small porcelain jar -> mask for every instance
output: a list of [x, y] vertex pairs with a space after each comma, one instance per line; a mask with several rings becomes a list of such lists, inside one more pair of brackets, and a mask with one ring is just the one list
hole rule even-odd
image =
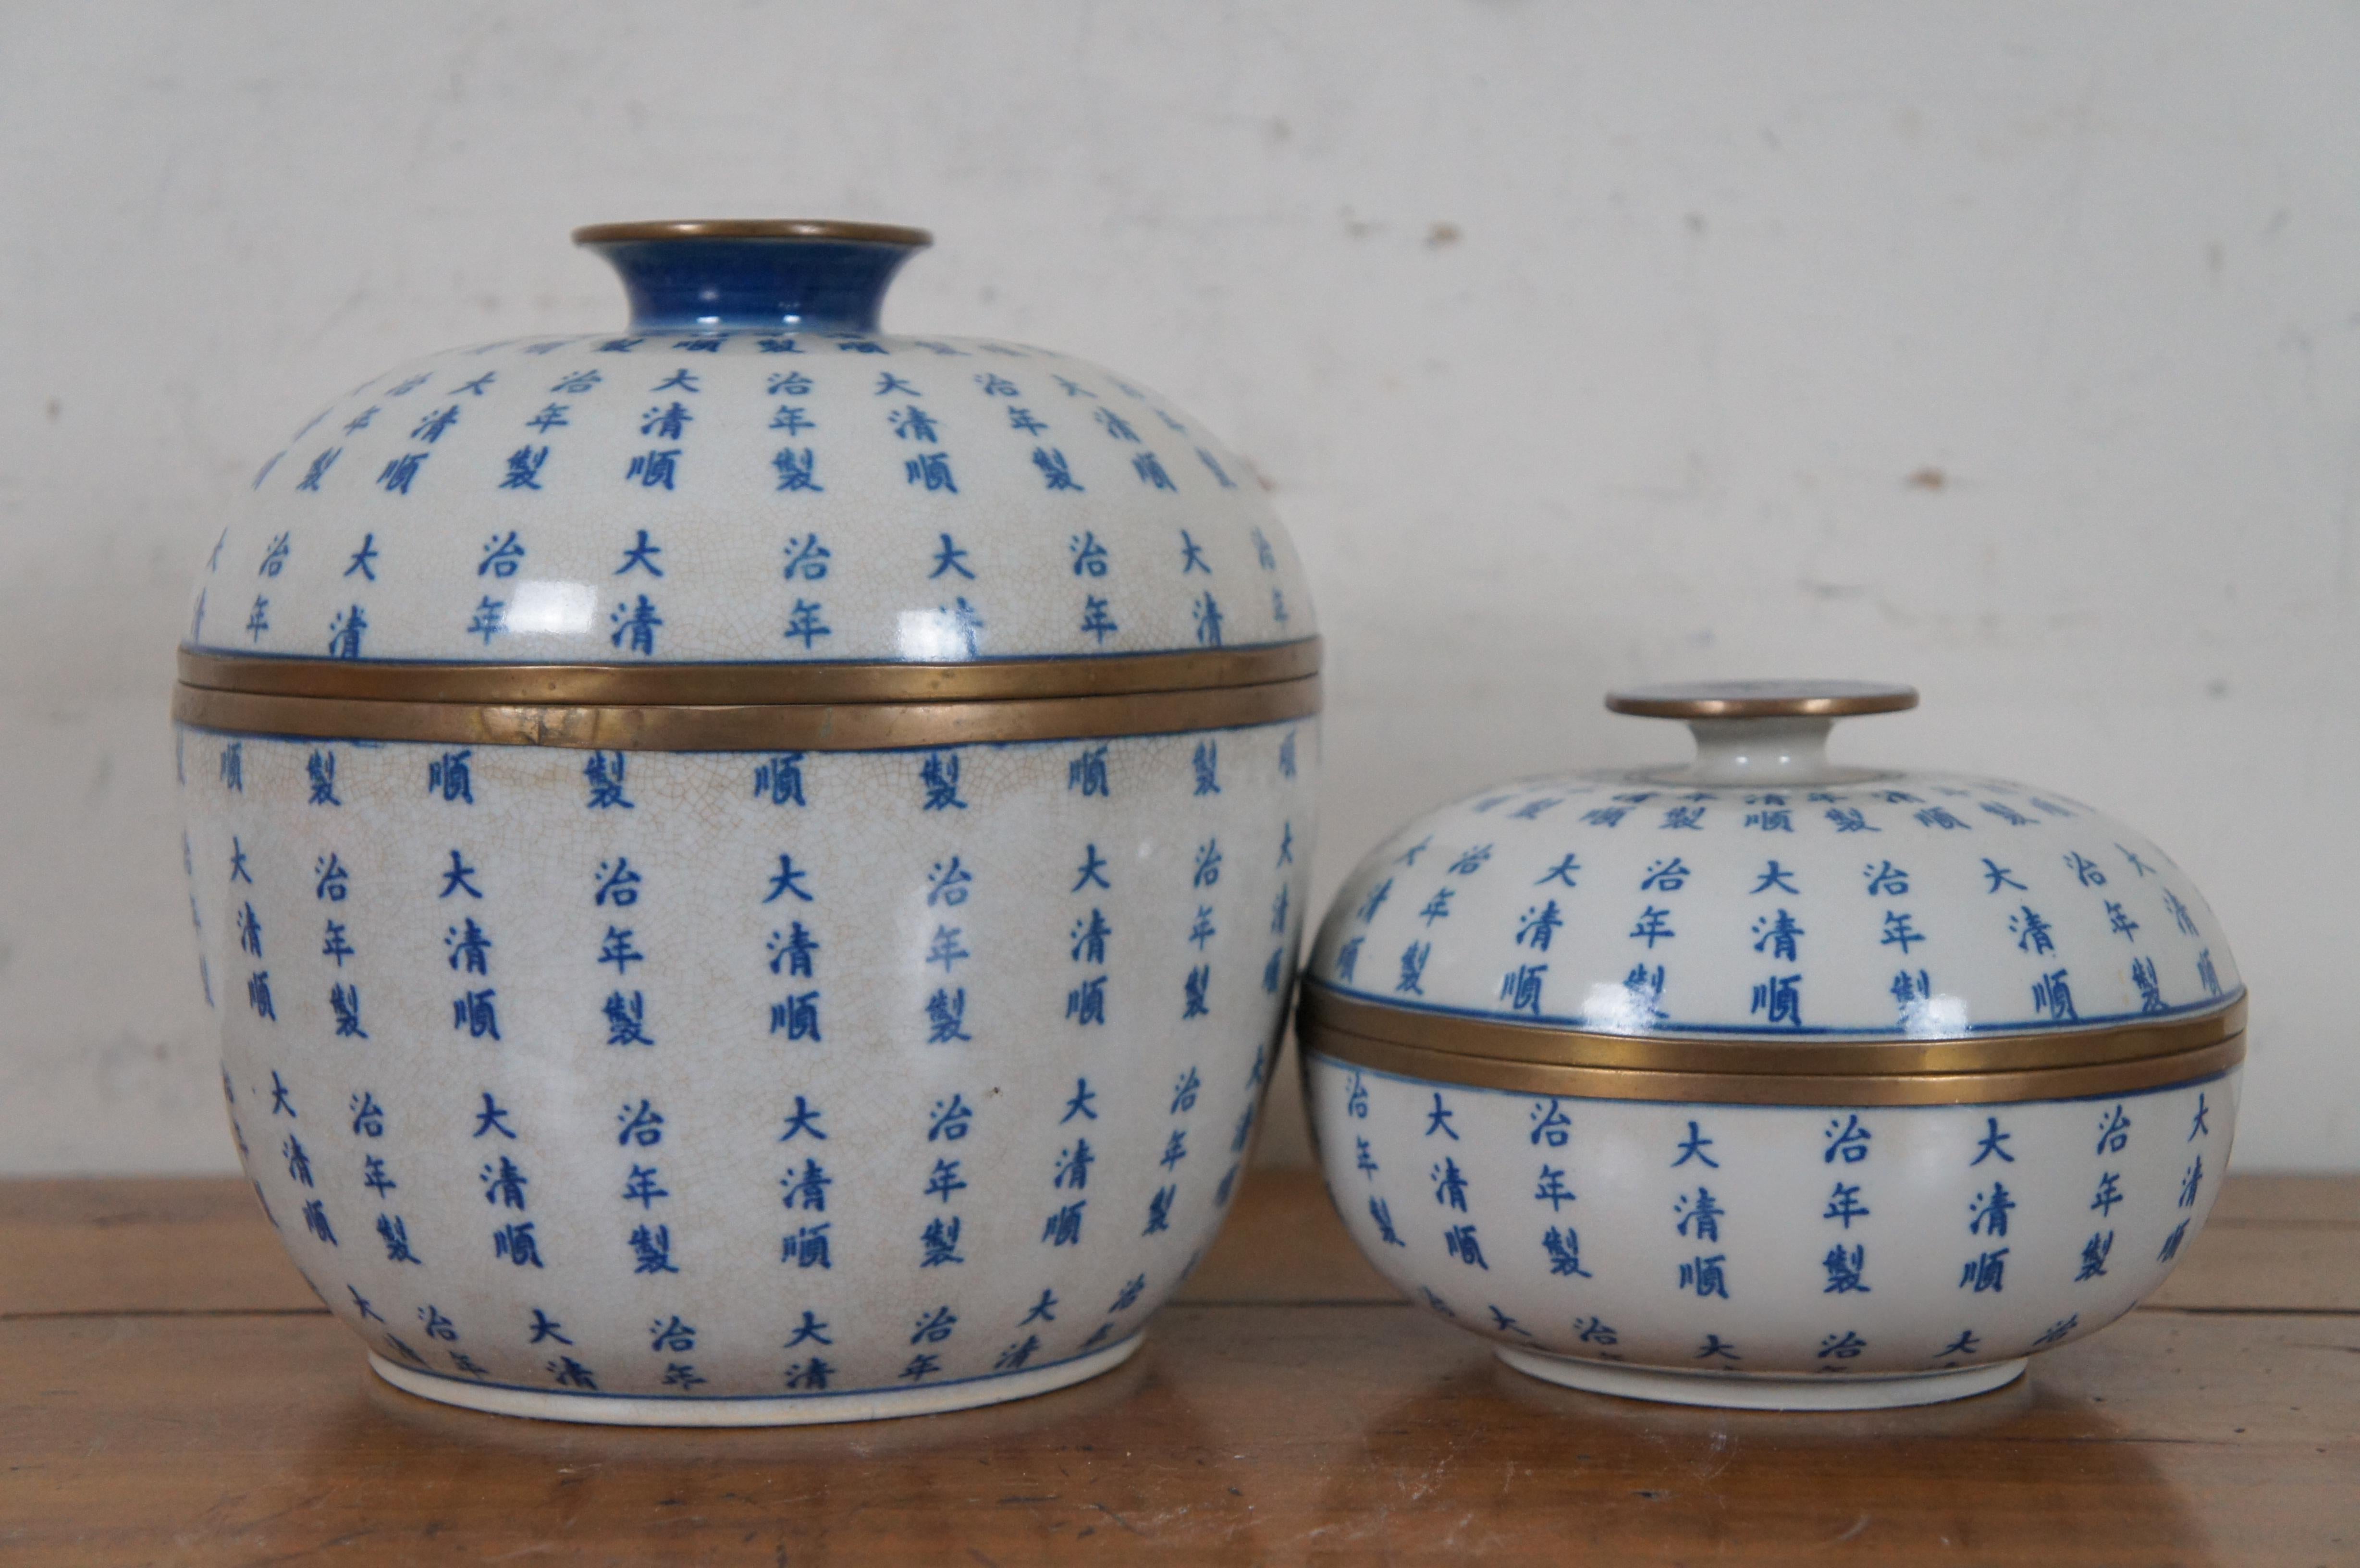
[[1743, 682], [1621, 692], [1612, 710], [1689, 721], [1699, 753], [1688, 768], [1548, 777], [1502, 786], [1427, 814], [1370, 855], [1344, 886], [1317, 938], [1301, 1006], [1307, 1096], [1331, 1193], [1360, 1247], [1393, 1281], [1532, 1375], [1576, 1388], [1684, 1403], [1825, 1409], [1935, 1402], [2004, 1385], [2035, 1351], [2094, 1333], [2154, 1290], [2206, 1220], [2229, 1154], [2244, 1043], [2244, 994], [2223, 934], [2189, 878], [2148, 841], [2078, 800], [1997, 779], [1839, 768], [1824, 756], [1833, 718], [1914, 706], [1908, 688], [1814, 682]]
[[201, 572], [176, 696], [194, 916], [238, 1147], [294, 1261], [397, 1386], [457, 1405], [566, 1420], [705, 1425], [840, 1420], [972, 1406], [1058, 1387], [1116, 1365], [1212, 1238], [1240, 1178], [1291, 990], [1312, 829], [1318, 649], [1297, 558], [1243, 463], [1163, 398], [1097, 366], [1017, 343], [882, 333], [879, 297], [925, 234], [869, 224], [709, 223], [609, 225], [576, 234], [618, 268], [633, 306], [623, 332], [537, 337], [435, 354], [371, 379], [313, 418], [262, 471]]

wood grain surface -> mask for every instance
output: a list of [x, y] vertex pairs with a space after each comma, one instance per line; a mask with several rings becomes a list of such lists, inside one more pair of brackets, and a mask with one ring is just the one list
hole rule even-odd
[[2232, 1179], [2218, 1214], [2161, 1299], [2106, 1333], [2037, 1359], [2029, 1380], [1982, 1398], [1916, 1411], [1797, 1416], [1667, 1409], [1556, 1389], [1501, 1367], [1479, 1343], [1403, 1304], [1360, 1261], [1308, 1171], [1261, 1171], [1182, 1301], [1159, 1315], [1140, 1357], [1097, 1382], [1008, 1407], [912, 1421], [818, 1429], [709, 1432], [587, 1428], [481, 1416], [412, 1399], [368, 1376], [357, 1345], [309, 1295], [237, 1183], [202, 1181], [0, 1183], [0, 1562], [49, 1564], [494, 1562], [846, 1563], [1781, 1562], [2145, 1564], [2360, 1563], [2360, 1179]]

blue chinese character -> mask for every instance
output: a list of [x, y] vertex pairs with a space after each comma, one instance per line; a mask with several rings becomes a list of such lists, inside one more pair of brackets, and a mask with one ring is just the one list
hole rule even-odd
[[767, 796], [773, 805], [793, 804], [801, 807], [806, 804], [801, 766], [803, 752], [776, 754], [756, 766], [754, 773], [754, 796], [759, 799]]
[[913, 485], [923, 485], [927, 491], [942, 491], [958, 494], [947, 454], [939, 451], [923, 452], [907, 460], [904, 464], [907, 482]]
[[421, 465], [431, 454], [426, 452], [402, 453], [388, 463], [377, 476], [377, 483], [389, 493], [408, 495]]
[[1979, 1191], [1971, 1205], [1970, 1234], [1985, 1235], [1994, 1238], [2005, 1236], [2008, 1230], [2008, 1214], [2018, 1206], [2002, 1182], [1995, 1181], [1987, 1192]]
[[815, 457], [813, 448], [790, 448], [780, 449], [770, 461], [779, 476], [776, 490], [783, 492], [825, 493], [825, 487], [817, 483], [815, 477]]
[[669, 1192], [659, 1184], [657, 1167], [639, 1165], [634, 1161], [621, 1195], [624, 1201], [639, 1201], [644, 1210], [650, 1208], [656, 1199], [670, 1196]]
[[1222, 645], [1223, 615], [1211, 593], [1207, 590], [1191, 607], [1196, 625], [1196, 637], [1199, 644], [1207, 647], [1218, 647]]
[[2060, 968], [2042, 975], [2032, 986], [2032, 1005], [2036, 1013], [2043, 1013], [2054, 1021], [2073, 1021], [2078, 1018], [2070, 987], [2067, 969]]
[[516, 1267], [543, 1268], [544, 1264], [538, 1251], [533, 1221], [510, 1223], [496, 1231], [494, 1236], [496, 1257], [505, 1257]]
[[923, 1195], [933, 1195], [946, 1204], [953, 1192], [967, 1189], [969, 1185], [959, 1174], [961, 1160], [937, 1158], [928, 1181], [923, 1190]]
[[773, 931], [768, 940], [767, 949], [770, 953], [770, 971], [775, 975], [784, 973], [794, 977], [812, 977], [814, 973], [814, 955], [821, 946], [799, 920], [792, 922], [790, 932], [783, 934]]
[[524, 1190], [530, 1181], [508, 1155], [502, 1155], [497, 1165], [486, 1164], [481, 1172], [486, 1203], [521, 1210], [527, 1209]]
[[947, 975], [952, 973], [957, 962], [972, 956], [971, 951], [965, 947], [960, 939], [964, 927], [952, 927], [937, 924], [923, 962], [927, 964], [941, 964]]
[[1413, 942], [1404, 949], [1401, 958], [1400, 977], [1395, 988], [1398, 993], [1423, 996], [1422, 980], [1424, 968], [1430, 952], [1430, 943]]
[[410, 439], [423, 441], [431, 445], [460, 418], [460, 408], [454, 405], [429, 414], [422, 419], [410, 433]]
[[1190, 970], [1184, 980], [1184, 1020], [1208, 1015], [1207, 995], [1210, 973], [1210, 964], [1200, 964]]
[[508, 1111], [498, 1105], [491, 1092], [482, 1092], [482, 1107], [476, 1114], [476, 1127], [471, 1135], [472, 1138], [480, 1138], [487, 1133], [495, 1132], [513, 1141], [518, 1136], [506, 1121]]
[[1864, 1246], [1856, 1244], [1848, 1250], [1840, 1244], [1830, 1249], [1821, 1262], [1828, 1278], [1822, 1293], [1871, 1293], [1863, 1278], [1864, 1264]]
[[1791, 961], [1797, 958], [1797, 938], [1807, 932], [1794, 920], [1789, 911], [1782, 908], [1772, 917], [1758, 918], [1754, 923], [1753, 931], [1756, 938], [1753, 948], [1758, 953], [1767, 953], [1775, 959]]
[[1822, 1218], [1840, 1220], [1847, 1232], [1852, 1219], [1868, 1216], [1872, 1211], [1859, 1201], [1861, 1186], [1839, 1183], [1834, 1186]]
[[2105, 1263], [2113, 1244], [2114, 1232], [2109, 1231], [2093, 1234], [2083, 1247], [2075, 1283], [2106, 1275]]
[[295, 487], [298, 491], [319, 492], [321, 481], [341, 453], [341, 447], [329, 447], [315, 455], [302, 478]]
[[671, 1238], [668, 1225], [650, 1226], [643, 1225], [633, 1229], [627, 1242], [635, 1258], [634, 1274], [679, 1273], [679, 1269], [670, 1261]]
[[1718, 1220], [1726, 1211], [1711, 1195], [1708, 1188], [1699, 1186], [1693, 1203], [1684, 1194], [1675, 1200], [1673, 1210], [1679, 1216], [1676, 1228], [1677, 1234], [1687, 1237], [1693, 1224], [1695, 1239], [1701, 1242], [1720, 1240]]
[[1081, 1238], [1082, 1214], [1087, 1200], [1078, 1200], [1055, 1210], [1044, 1223], [1042, 1241], [1053, 1247], [1077, 1245]]
[[340, 983], [332, 985], [329, 998], [336, 1038], [370, 1039], [361, 1025], [360, 1000], [356, 985], [348, 985]]
[[937, 988], [925, 1005], [929, 1028], [928, 1043], [947, 1043], [970, 1040], [972, 1037], [963, 1030], [963, 1020], [967, 998], [964, 987], [955, 988]]
[[1799, 975], [1771, 977], [1754, 986], [1749, 1012], [1765, 1014], [1765, 1021], [1770, 1024], [1788, 1023], [1798, 1029], [1804, 1026], [1799, 1001]]
[[931, 1218], [925, 1225], [925, 1233], [917, 1242], [925, 1251], [925, 1257], [918, 1259], [918, 1269], [938, 1269], [945, 1263], [966, 1263], [967, 1259], [958, 1256], [958, 1215], [948, 1218]]
[[1483, 1258], [1477, 1234], [1477, 1227], [1472, 1224], [1463, 1224], [1456, 1226], [1447, 1227], [1444, 1234], [1448, 1255], [1466, 1264], [1488, 1270], [1488, 1262]]
[[1688, 1136], [1679, 1144], [1680, 1157], [1673, 1161], [1671, 1168], [1677, 1169], [1695, 1160], [1710, 1168], [1719, 1169], [1718, 1160], [1703, 1151], [1716, 1140], [1700, 1133], [1698, 1121], [1690, 1120], [1688, 1124]]
[[361, 658], [362, 639], [368, 625], [361, 604], [355, 604], [333, 616], [329, 629], [328, 650], [331, 657], [350, 659]]
[[611, 1046], [643, 1045], [652, 1047], [657, 1043], [644, 1029], [645, 1007], [643, 993], [634, 990], [628, 997], [619, 990], [616, 990], [602, 1003], [602, 1012], [608, 1030], [607, 1044]]
[[2132, 1124], [2125, 1114], [2124, 1106], [2119, 1104], [2101, 1117], [2099, 1137], [2093, 1153], [2100, 1155], [2121, 1152], [2125, 1149]]
[[454, 1001], [454, 1029], [466, 1029], [474, 1039], [489, 1038], [496, 1040], [502, 1039], [497, 1025], [495, 1003], [497, 992], [492, 989], [485, 989], [467, 992]]
[[506, 603], [485, 595], [480, 600], [466, 628], [467, 635], [480, 635], [487, 647], [494, 637], [503, 634], [508, 630], [505, 621]]
[[808, 1158], [800, 1172], [790, 1168], [789, 1173], [779, 1181], [783, 1190], [782, 1205], [791, 1210], [800, 1207], [812, 1212], [824, 1212], [826, 1206], [826, 1190], [835, 1181], [816, 1160]]
[[920, 770], [920, 779], [924, 791], [923, 811], [967, 810], [968, 805], [957, 794], [960, 763], [959, 756], [954, 752], [930, 752]]
[[1699, 1256], [1678, 1265], [1679, 1289], [1692, 1289], [1697, 1296], [1729, 1299], [1724, 1270], [1725, 1256], [1717, 1254], [1708, 1258]]
[[1104, 990], [1108, 976], [1098, 975], [1085, 980], [1076, 988], [1068, 993], [1066, 1003], [1066, 1017], [1075, 1020], [1079, 1026], [1104, 1025], [1106, 1017]]
[[662, 1141], [664, 1118], [661, 1113], [653, 1109], [650, 1101], [642, 1097], [636, 1110], [626, 1103], [618, 1111], [617, 1121], [622, 1126], [617, 1140], [618, 1147], [628, 1147], [635, 1143], [640, 1147], [654, 1147]]
[[956, 1142], [967, 1136], [974, 1113], [964, 1102], [961, 1094], [955, 1093], [948, 1102], [937, 1101], [934, 1105], [927, 1141], [944, 1140]]
[[1862, 1126], [1856, 1114], [1848, 1114], [1843, 1123], [1839, 1124], [1831, 1118], [1824, 1135], [1830, 1140], [1823, 1153], [1823, 1163], [1833, 1164], [1840, 1159], [1846, 1164], [1857, 1164], [1867, 1157], [1872, 1134], [1869, 1129]]
[[620, 649], [628, 644], [630, 651], [651, 657], [655, 650], [654, 629], [663, 625], [650, 597], [643, 593], [637, 596], [636, 604], [617, 604], [608, 619], [617, 628], [610, 637], [610, 643]]
[[493, 942], [471, 915], [465, 918], [462, 926], [449, 928], [445, 934], [449, 965], [453, 970], [487, 975], [487, 953]]
[[387, 1249], [388, 1262], [399, 1263], [406, 1262], [422, 1266], [422, 1260], [414, 1254], [408, 1241], [405, 1222], [401, 1217], [380, 1214], [376, 1228]]
[[1521, 964], [1503, 977], [1500, 999], [1508, 1005], [1512, 1012], [1521, 1011], [1529, 1013], [1536, 1018], [1540, 1016], [1543, 979], [1547, 968], [1546, 964]]
[[791, 994], [784, 1001], [771, 1006], [770, 1033], [786, 1033], [790, 1041], [807, 1038], [816, 1043], [822, 1040], [818, 1009], [820, 993], [815, 991]]
[[497, 487], [508, 489], [541, 489], [537, 476], [548, 458], [550, 450], [546, 444], [538, 448], [526, 444], [510, 452], [506, 459], [506, 472]]

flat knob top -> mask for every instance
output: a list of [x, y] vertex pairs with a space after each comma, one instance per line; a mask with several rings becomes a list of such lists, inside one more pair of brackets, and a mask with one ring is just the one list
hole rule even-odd
[[1915, 688], [1896, 683], [1815, 680], [1743, 680], [1656, 684], [1612, 691], [1605, 700], [1609, 711], [1640, 716], [1687, 719], [1831, 718], [1902, 711], [1917, 707], [1919, 698]]

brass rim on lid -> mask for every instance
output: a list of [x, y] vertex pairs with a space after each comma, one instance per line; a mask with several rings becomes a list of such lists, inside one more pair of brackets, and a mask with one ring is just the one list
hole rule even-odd
[[243, 657], [181, 648], [174, 719], [205, 730], [290, 736], [633, 750], [877, 750], [1176, 733], [1283, 722], [1319, 711], [1321, 643], [1317, 639], [1189, 652], [946, 663], [467, 664]]
[[2123, 1094], [2211, 1078], [2239, 1064], [2246, 1054], [2245, 995], [2211, 1012], [2147, 1024], [1949, 1039], [1780, 1040], [1617, 1035], [1423, 1012], [1359, 1000], [1306, 978], [1296, 1015], [1305, 1052], [1399, 1076], [1557, 1097], [1802, 1106], [1926, 1105], [2009, 1103]]

